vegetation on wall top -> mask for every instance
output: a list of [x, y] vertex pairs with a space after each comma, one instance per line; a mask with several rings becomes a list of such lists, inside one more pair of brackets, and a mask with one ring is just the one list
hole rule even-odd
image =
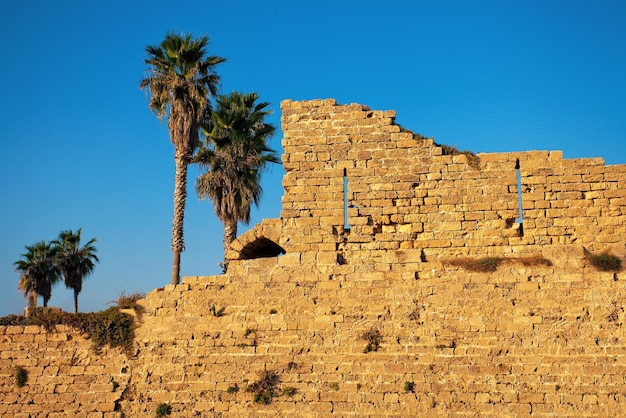
[[122, 295], [117, 302], [118, 305], [99, 312], [81, 313], [53, 312], [26, 317], [15, 315], [0, 318], [0, 326], [16, 325], [20, 326], [33, 325], [44, 327], [48, 331], [52, 331], [58, 325], [65, 325], [76, 329], [92, 341], [93, 347], [98, 353], [106, 345], [113, 347], [121, 347], [126, 354], [131, 354], [135, 334], [136, 324], [133, 315], [122, 312], [122, 309], [133, 309], [139, 316], [143, 308], [137, 304], [139, 294], [128, 296]]

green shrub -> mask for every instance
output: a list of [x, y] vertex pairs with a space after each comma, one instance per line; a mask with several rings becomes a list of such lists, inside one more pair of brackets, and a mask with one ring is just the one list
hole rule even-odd
[[156, 412], [156, 417], [158, 418], [162, 418], [171, 414], [171, 406], [167, 404], [163, 403], [157, 407]]
[[23, 368], [19, 366], [17, 368], [16, 366], [14, 373], [15, 383], [16, 387], [21, 388], [25, 386], [27, 382], [28, 378], [28, 372]]
[[227, 393], [235, 393], [239, 391], [239, 388], [237, 384], [230, 386], [227, 388]]
[[415, 386], [414, 382], [406, 381], [404, 384], [404, 390], [407, 392], [414, 392]]
[[112, 347], [120, 347], [129, 355], [132, 351], [135, 334], [136, 324], [133, 316], [120, 311], [120, 307], [112, 307], [103, 311], [77, 314], [64, 312], [56, 313], [50, 313], [40, 316], [31, 317], [15, 316], [0, 318], [0, 325], [34, 325], [43, 327], [49, 332], [53, 331], [57, 325], [65, 325], [74, 328], [83, 333], [91, 340], [94, 348], [98, 353], [102, 347], [107, 344]]
[[266, 405], [270, 403], [273, 397], [277, 395], [277, 386], [280, 380], [279, 376], [276, 372], [264, 370], [259, 373], [259, 379], [248, 386], [246, 390], [254, 394], [253, 399], [255, 403]]
[[297, 392], [297, 389], [293, 387], [289, 386], [289, 387], [284, 388], [283, 393], [285, 396], [290, 397], [294, 396]]

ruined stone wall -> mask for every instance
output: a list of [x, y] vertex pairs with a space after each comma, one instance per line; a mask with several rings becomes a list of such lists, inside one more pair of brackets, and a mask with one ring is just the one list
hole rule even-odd
[[[282, 102], [284, 164], [285, 170], [282, 220], [286, 246], [292, 251], [308, 252], [307, 263], [315, 256], [317, 262], [334, 262], [337, 254], [349, 261], [385, 254], [392, 250], [416, 248], [424, 251], [427, 256], [474, 255], [505, 255], [540, 252], [543, 245], [572, 244], [587, 246], [589, 250], [603, 251], [621, 246], [626, 232], [626, 165], [605, 166], [600, 158], [563, 160], [561, 152], [537, 151], [478, 155], [479, 163], [462, 155], [442, 155], [444, 150], [431, 139], [422, 138], [394, 124], [395, 111], [373, 111], [361, 105], [337, 105], [334, 100], [317, 100], [305, 102]], [[518, 187], [522, 197], [523, 235], [520, 226]], [[347, 203], [349, 231], [344, 231], [344, 208]], [[344, 205], [344, 175], [347, 182], [347, 201]], [[519, 168], [521, 183], [516, 179]]]
[[[393, 124], [393, 112], [370, 111], [359, 105], [337, 106], [333, 100], [283, 103], [285, 190], [281, 219], [267, 220], [240, 236], [231, 248], [228, 275], [184, 278], [182, 284], [154, 290], [147, 295], [132, 354], [127, 356], [111, 349], [97, 356], [83, 338], [66, 329], [50, 334], [39, 328], [0, 327], [0, 416], [46, 416], [54, 407], [60, 416], [154, 417], [159, 404], [169, 404], [175, 417], [371, 416], [376, 417], [453, 416], [626, 417], [625, 273], [598, 271], [586, 258], [583, 249], [618, 252], [624, 245], [624, 166], [605, 166], [598, 159], [564, 160], [557, 151], [480, 155], [480, 166], [470, 166], [466, 156], [446, 156], [430, 139], [418, 139]], [[460, 257], [476, 258], [500, 254], [508, 259], [493, 272], [471, 272], [452, 263]], [[246, 390], [266, 370], [279, 378], [270, 404], [254, 403], [254, 394]], [[518, 160], [522, 182], [524, 235], [519, 235], [516, 167]], [[15, 389], [11, 374], [17, 364], [32, 372], [27, 387]], [[524, 265], [517, 256], [536, 256], [553, 264]], [[349, 232], [344, 225], [344, 168], [347, 180]], [[276, 247], [285, 250], [285, 255], [266, 257]], [[365, 337], [380, 334], [378, 348]], [[117, 391], [110, 391], [111, 377], [121, 384]]]

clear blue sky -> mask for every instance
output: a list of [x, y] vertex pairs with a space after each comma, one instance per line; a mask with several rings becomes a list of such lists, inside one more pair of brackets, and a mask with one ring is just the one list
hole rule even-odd
[[[415, 132], [434, 137], [436, 141], [476, 152], [535, 150], [562, 150], [565, 157], [604, 157], [607, 164], [626, 164], [626, 2], [621, 0], [579, 1], [368, 1], [188, 1], [122, 1], [3, 1], [0, 10], [1, 57], [0, 62], [0, 197], [0, 316], [23, 312], [26, 301], [17, 290], [18, 275], [13, 266], [27, 244], [54, 239], [61, 230], [83, 228], [84, 239], [96, 237], [101, 262], [85, 283], [79, 301], [81, 311], [103, 309], [122, 292], [147, 292], [170, 282], [172, 254], [170, 249], [174, 163], [167, 129], [148, 109], [146, 95], [137, 87], [145, 72], [145, 46], [159, 43], [168, 31], [210, 36], [209, 52], [229, 59], [218, 67], [223, 91], [256, 92], [273, 107], [272, 123], [280, 126], [280, 101], [335, 97], [339, 103], [361, 103], [377, 110], [397, 110], [397, 123]], [[220, 273], [222, 228], [209, 201], [198, 201], [190, 187], [185, 226], [186, 250], [182, 256], [182, 276]], [[262, 207], [253, 211], [252, 224], [280, 214], [282, 167], [276, 167], [264, 175]], [[50, 305], [72, 310], [72, 293], [61, 285], [54, 288]], [[271, 143], [280, 153], [280, 130]], [[191, 169], [189, 183], [191, 188], [198, 171]]]

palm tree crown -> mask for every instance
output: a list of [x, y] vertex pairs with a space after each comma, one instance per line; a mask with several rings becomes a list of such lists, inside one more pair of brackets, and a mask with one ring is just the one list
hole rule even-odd
[[206, 56], [207, 36], [193, 40], [191, 35], [182, 35], [168, 34], [158, 46], [148, 46], [146, 50], [148, 57], [144, 62], [149, 66], [145, 78], [140, 82], [140, 87], [149, 93], [149, 108], [154, 111], [160, 120], [167, 116], [170, 139], [175, 148], [176, 173], [175, 178], [173, 226], [172, 237], [172, 248], [174, 255], [172, 282], [176, 285], [180, 280], [180, 254], [184, 249], [183, 228], [186, 197], [187, 169], [195, 150], [199, 143], [199, 124], [208, 118], [211, 112], [210, 98], [216, 95], [220, 77], [213, 71], [216, 65], [226, 60], [217, 56]]
[[20, 272], [20, 276], [18, 284], [18, 289], [23, 292], [25, 297], [29, 299], [29, 306], [36, 306], [37, 295], [43, 296], [43, 304], [46, 308], [51, 295], [52, 286], [60, 279], [60, 272], [56, 263], [57, 259], [58, 249], [51, 243], [45, 241], [41, 241], [26, 247], [27, 252], [21, 255], [22, 259], [15, 262], [16, 270]]
[[[270, 163], [281, 163], [275, 151], [268, 147], [267, 141], [274, 133], [275, 127], [263, 120], [272, 112], [266, 109], [269, 104], [265, 102], [257, 103], [258, 95], [254, 93], [244, 95], [235, 91], [229, 95], [222, 95], [217, 98], [217, 107], [206, 125], [202, 126], [206, 139], [194, 158], [204, 172], [196, 179], [195, 188], [198, 198], [211, 198], [217, 217], [224, 223], [224, 249], [225, 255], [232, 241], [236, 238], [238, 221], [249, 223], [252, 203], [258, 205], [262, 192], [260, 181], [262, 170]], [[222, 268], [227, 269], [226, 258]]]
[[72, 289], [74, 293], [74, 312], [78, 313], [78, 295], [81, 291], [84, 278], [91, 274], [95, 268], [95, 263], [99, 261], [94, 244], [97, 240], [94, 238], [81, 247], [80, 244], [82, 229], [78, 229], [75, 233], [71, 230], [62, 231], [57, 240], [53, 241], [58, 249], [57, 257], [59, 269], [63, 277], [66, 287]]

